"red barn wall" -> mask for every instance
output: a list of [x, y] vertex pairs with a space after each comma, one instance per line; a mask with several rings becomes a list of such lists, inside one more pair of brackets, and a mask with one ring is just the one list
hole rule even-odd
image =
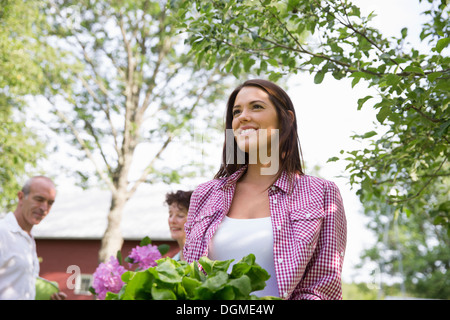
[[[40, 268], [40, 276], [49, 280], [58, 282], [61, 291], [66, 292], [68, 300], [90, 300], [95, 298], [91, 295], [83, 295], [75, 294], [73, 289], [68, 289], [67, 284], [69, 279], [69, 285], [74, 282], [71, 277], [74, 273], [67, 270], [69, 266], [74, 265], [79, 267], [82, 274], [93, 274], [98, 266], [98, 253], [100, 249], [101, 240], [67, 239], [36, 239], [37, 254], [41, 261]], [[127, 257], [130, 253], [132, 249], [138, 245], [141, 241], [125, 240], [121, 252], [123, 258]], [[179, 250], [177, 243], [174, 241], [152, 241], [152, 245], [159, 245], [165, 243], [170, 245], [170, 250], [165, 256], [174, 256]]]

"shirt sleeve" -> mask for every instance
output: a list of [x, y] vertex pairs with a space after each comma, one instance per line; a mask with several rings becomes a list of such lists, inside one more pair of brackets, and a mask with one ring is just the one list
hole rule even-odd
[[0, 221], [0, 264], [0, 268], [6, 263], [6, 259], [7, 253], [11, 251], [10, 249], [8, 252], [8, 245], [11, 241], [10, 237], [8, 237], [9, 232], [4, 224], [2, 222], [4, 221]]
[[183, 256], [186, 261], [191, 263], [195, 254], [193, 251], [191, 240], [192, 236], [191, 235], [192, 228], [194, 224], [195, 218], [198, 213], [198, 209], [200, 200], [203, 192], [201, 185], [195, 188], [191, 196], [190, 202], [187, 219], [184, 227], [185, 231], [185, 244], [183, 248]]
[[325, 184], [324, 197], [324, 206], [325, 214], [320, 231], [318, 243], [311, 259], [306, 268], [304, 277], [299, 285], [293, 293], [291, 299], [310, 300], [338, 300], [342, 299], [342, 280], [341, 276], [347, 236], [347, 226], [343, 202], [338, 188], [333, 182], [329, 182]]
[[195, 189], [191, 196], [187, 219], [185, 223], [184, 230], [185, 228], [186, 239], [190, 239], [190, 233], [195, 215], [197, 210], [198, 194], [198, 189]]

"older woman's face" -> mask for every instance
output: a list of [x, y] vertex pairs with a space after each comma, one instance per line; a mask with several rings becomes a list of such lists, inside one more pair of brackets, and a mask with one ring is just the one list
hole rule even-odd
[[[248, 152], [250, 148], [261, 147], [265, 145], [270, 148], [271, 137], [279, 127], [279, 121], [275, 106], [271, 103], [268, 93], [258, 87], [248, 86], [242, 88], [237, 95], [235, 101], [232, 111], [233, 116], [232, 127], [238, 147], [243, 151]], [[265, 141], [259, 141], [258, 136], [262, 137], [261, 132], [267, 132]], [[262, 129], [268, 130], [259, 132]]]
[[184, 226], [186, 222], [188, 210], [183, 207], [178, 205], [178, 203], [172, 203], [169, 207], [169, 216], [168, 221], [171, 235], [172, 239], [177, 240], [184, 240], [185, 236]]

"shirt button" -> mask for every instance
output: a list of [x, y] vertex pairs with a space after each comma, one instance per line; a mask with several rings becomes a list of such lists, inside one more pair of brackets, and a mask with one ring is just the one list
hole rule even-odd
[[274, 204], [277, 204], [277, 199], [276, 197], [273, 201]]
[[274, 187], [273, 185], [271, 188], [272, 191], [275, 191], [276, 189], [275, 185]]
[[306, 218], [310, 218], [311, 214], [309, 213], [307, 213], [306, 216]]
[[283, 295], [284, 298], [287, 298], [288, 295], [287, 292], [284, 292]]
[[280, 257], [278, 260], [278, 264], [279, 262], [281, 264], [283, 261], [282, 257], [281, 259]]
[[281, 226], [279, 225], [275, 228], [279, 231], [281, 230]]

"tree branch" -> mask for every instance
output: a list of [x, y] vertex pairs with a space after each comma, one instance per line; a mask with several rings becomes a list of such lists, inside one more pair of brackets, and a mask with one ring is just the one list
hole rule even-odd
[[101, 178], [108, 186], [113, 193], [117, 190], [113, 184], [106, 174], [100, 168], [95, 160], [93, 155], [87, 145], [85, 141], [80, 134], [73, 124], [64, 113], [57, 109], [51, 101], [47, 98], [50, 104], [54, 106], [55, 113], [70, 129], [78, 142], [86, 154], [89, 159], [93, 164], [97, 172]]
[[143, 103], [140, 109], [140, 114], [142, 117], [147, 109], [151, 102], [151, 96], [156, 85], [156, 78], [160, 70], [161, 65], [168, 52], [170, 51], [171, 45], [170, 37], [163, 36], [165, 27], [166, 27], [165, 22], [166, 15], [164, 10], [161, 14], [159, 21], [159, 30], [160, 40], [156, 48], [158, 48], [158, 58], [155, 64], [154, 70], [152, 75], [148, 82], [149, 86], [147, 90], [145, 98]]
[[[155, 156], [147, 166], [144, 170], [140, 177], [134, 184], [128, 193], [128, 197], [131, 197], [137, 189], [139, 185], [146, 181], [148, 175], [153, 169], [155, 161], [160, 158], [161, 155], [173, 139], [173, 136], [169, 134], [163, 145]], [[213, 77], [217, 70], [217, 66], [211, 73], [206, 83], [203, 87], [201, 91], [198, 95], [196, 100], [191, 107], [184, 120], [180, 123], [178, 125], [175, 129], [183, 127], [190, 115], [191, 116], [203, 97], [208, 87], [214, 82]]]
[[415, 195], [401, 199], [397, 197], [390, 197], [392, 198], [387, 200], [387, 201], [389, 204], [396, 203], [401, 203], [406, 202], [418, 197], [422, 192], [431, 182], [434, 179], [438, 176], [437, 173], [439, 172], [446, 161], [447, 159], [447, 157], [445, 157], [436, 171], [431, 175], [430, 174], [430, 179], [423, 185]]

